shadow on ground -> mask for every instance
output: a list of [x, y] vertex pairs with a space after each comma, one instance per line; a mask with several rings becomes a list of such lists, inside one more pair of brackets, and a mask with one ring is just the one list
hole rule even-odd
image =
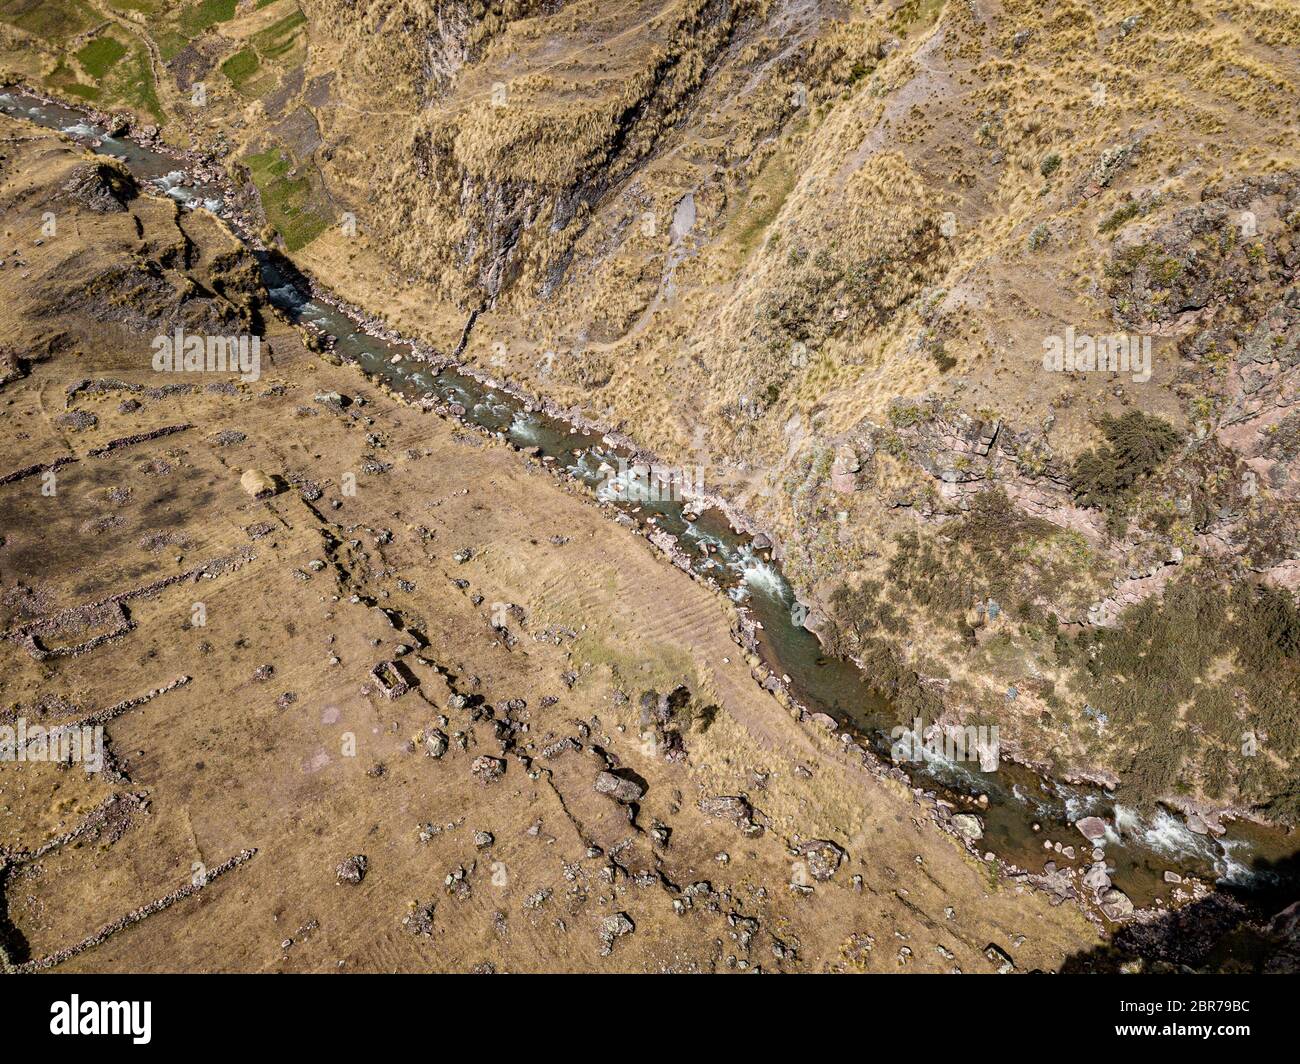
[[1136, 972], [1167, 973], [1235, 973], [1300, 974], [1300, 852], [1279, 861], [1260, 860], [1253, 864], [1251, 887], [1220, 886], [1210, 895], [1178, 909], [1127, 924], [1115, 932], [1110, 944], [1068, 957], [1059, 971], [1066, 974]]

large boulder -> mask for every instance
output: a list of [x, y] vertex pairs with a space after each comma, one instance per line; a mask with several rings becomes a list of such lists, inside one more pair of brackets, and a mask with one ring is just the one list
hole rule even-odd
[[747, 834], [755, 835], [762, 834], [763, 828], [754, 821], [754, 811], [748, 800], [740, 796], [713, 796], [702, 798], [699, 803], [699, 808], [707, 815], [732, 821], [739, 828]]
[[471, 774], [482, 783], [486, 784], [494, 782], [502, 777], [506, 770], [506, 762], [502, 759], [485, 755], [475, 758], [470, 767]]
[[604, 794], [619, 802], [628, 803], [637, 801], [645, 794], [645, 788], [634, 780], [618, 776], [608, 771], [601, 771], [597, 776], [593, 788], [599, 793]]
[[1088, 839], [1095, 842], [1105, 838], [1107, 824], [1100, 817], [1090, 816], [1081, 819], [1075, 823], [1075, 827]]
[[1111, 888], [1101, 895], [1100, 904], [1103, 912], [1110, 920], [1117, 921], [1133, 913], [1134, 909], [1133, 902], [1121, 891], [1116, 888]]

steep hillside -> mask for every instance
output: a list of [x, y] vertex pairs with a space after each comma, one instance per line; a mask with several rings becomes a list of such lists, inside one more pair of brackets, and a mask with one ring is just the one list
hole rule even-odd
[[[1198, 808], [1247, 807], [1291, 823], [1300, 813], [1300, 733], [1291, 710], [1300, 694], [1298, 346], [1300, 10], [1292, 0], [1050, 0], [887, 0], [650, 0], [492, 3], [341, 0], [179, 4], [57, 0], [86, 16], [57, 28], [14, 0], [3, 5], [5, 61], [16, 76], [157, 122], [176, 144], [215, 150], [259, 195], [266, 222], [296, 259], [345, 298], [478, 367], [625, 434], [666, 461], [705, 465], [707, 486], [772, 535], [827, 644], [921, 690], [931, 715], [1002, 723], [1004, 748], [1060, 770], [1121, 777], [1142, 796]], [[148, 55], [151, 81], [120, 80], [114, 69]]]

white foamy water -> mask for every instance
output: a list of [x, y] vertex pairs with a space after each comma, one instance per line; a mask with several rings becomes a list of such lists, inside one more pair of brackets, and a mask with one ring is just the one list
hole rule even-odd
[[918, 765], [924, 773], [948, 787], [966, 792], [979, 792], [985, 790], [985, 783], [968, 765], [949, 756], [942, 750], [931, 744], [936, 737], [932, 729], [927, 731], [924, 738], [913, 731], [907, 731], [895, 740], [891, 753], [896, 762]]
[[[535, 420], [521, 410], [515, 412], [508, 430], [510, 435], [531, 444], [536, 443], [539, 439], [539, 427]], [[580, 459], [571, 470], [575, 472], [583, 467]]]
[[1073, 822], [1100, 811], [1103, 804], [1103, 798], [1099, 793], [1073, 790], [1065, 787], [1061, 787], [1057, 789], [1064, 803], [1065, 814], [1068, 820]]
[[981, 790], [984, 784], [980, 777], [964, 764], [935, 751], [922, 749], [922, 756], [926, 773], [950, 786], [955, 786], [963, 790]]
[[1223, 881], [1238, 884], [1246, 884], [1257, 878], [1256, 873], [1251, 870], [1249, 866], [1235, 856], [1235, 851], [1242, 850], [1249, 854], [1250, 845], [1243, 840], [1224, 839], [1219, 841], [1221, 856], [1215, 861], [1215, 868]]
[[1202, 835], [1192, 831], [1181, 817], [1161, 808], [1148, 820], [1130, 808], [1118, 805], [1114, 809], [1115, 827], [1107, 826], [1106, 841], [1118, 843], [1123, 839], [1137, 842], [1152, 852], [1177, 862], [1190, 860], [1211, 866], [1220, 880], [1240, 884], [1250, 882], [1255, 876], [1248, 866], [1234, 855], [1237, 850], [1249, 850], [1248, 844], [1241, 840], [1219, 839], [1210, 835]]
[[768, 562], [754, 562], [747, 564], [741, 562], [742, 576], [745, 583], [756, 591], [777, 599], [784, 599], [786, 588], [785, 582], [778, 571]]
[[[601, 470], [601, 465], [608, 465], [603, 454], [597, 447], [586, 451], [573, 452], [572, 459], [567, 467], [570, 473], [593, 485], [599, 482], [605, 475]], [[516, 420], [525, 425], [530, 433], [539, 436], [542, 425], [534, 416], [521, 410], [516, 416]]]
[[701, 529], [695, 524], [688, 524], [682, 534], [682, 538], [702, 543], [713, 545], [721, 555], [726, 556], [728, 552], [724, 541], [721, 537]]
[[1012, 783], [1011, 794], [1014, 799], [1031, 808], [1043, 819], [1050, 819], [1056, 816], [1058, 810], [1050, 802], [1037, 794], [1027, 794], [1022, 791], [1018, 783]]
[[674, 485], [653, 475], [650, 467], [642, 465], [615, 468], [606, 463], [607, 469], [603, 471], [603, 478], [597, 488], [597, 497], [603, 502], [660, 503], [674, 500], [677, 489]]
[[755, 592], [788, 604], [790, 600], [789, 590], [778, 569], [770, 563], [756, 556], [751, 544], [746, 543], [741, 546], [736, 556], [727, 560], [728, 567], [739, 575], [744, 583]]
[[1163, 810], [1158, 810], [1149, 824], [1138, 821], [1140, 828], [1138, 836], [1155, 852], [1176, 856], [1198, 856], [1213, 860], [1217, 848], [1208, 837], [1193, 833], [1181, 819]]
[[[61, 132], [69, 135], [90, 138], [95, 138], [100, 136], [100, 131], [85, 121], [82, 121], [60, 129]], [[35, 109], [31, 109], [28, 113], [35, 114], [40, 113]]]

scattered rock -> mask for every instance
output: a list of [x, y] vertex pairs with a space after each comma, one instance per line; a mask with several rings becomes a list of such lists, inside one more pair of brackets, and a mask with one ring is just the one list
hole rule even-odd
[[500, 779], [506, 771], [506, 762], [502, 759], [484, 755], [475, 758], [471, 765], [470, 771], [480, 782], [487, 784]]
[[343, 860], [337, 867], [336, 871], [338, 883], [342, 884], [359, 885], [367, 874], [368, 862], [366, 855], [353, 855]]
[[1110, 889], [1112, 882], [1104, 862], [1098, 861], [1091, 866], [1084, 876], [1082, 882], [1084, 887], [1099, 893]]
[[602, 921], [600, 935], [602, 945], [601, 955], [606, 956], [611, 953], [616, 939], [635, 932], [635, 925], [626, 912], [619, 912], [607, 917]]
[[416, 907], [410, 914], [403, 918], [403, 924], [411, 933], [426, 937], [431, 937], [433, 929], [433, 917], [436, 903], [430, 902], [425, 905]]

